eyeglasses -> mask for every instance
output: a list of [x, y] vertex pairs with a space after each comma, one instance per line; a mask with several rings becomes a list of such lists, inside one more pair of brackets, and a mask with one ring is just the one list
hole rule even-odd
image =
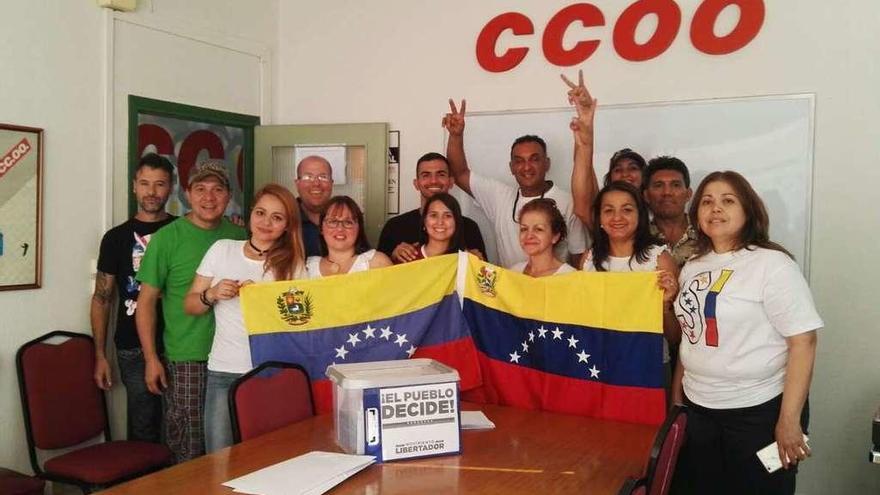
[[306, 182], [313, 182], [317, 181], [323, 183], [327, 183], [332, 181], [332, 177], [326, 174], [312, 175], [314, 174], [305, 174], [297, 179]]
[[336, 229], [337, 228], [343, 228], [347, 230], [353, 228], [358, 224], [354, 220], [348, 219], [338, 220], [340, 219], [328, 219], [324, 221], [324, 225], [330, 228]]

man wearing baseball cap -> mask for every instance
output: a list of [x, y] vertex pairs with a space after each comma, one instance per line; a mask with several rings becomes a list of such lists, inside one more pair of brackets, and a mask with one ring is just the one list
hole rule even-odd
[[[164, 415], [164, 441], [179, 463], [204, 454], [204, 436], [203, 413], [207, 368], [206, 364], [214, 333], [213, 311], [197, 316], [184, 314], [183, 300], [188, 291], [198, 266], [209, 247], [219, 239], [246, 240], [246, 231], [223, 217], [230, 198], [230, 184], [226, 164], [221, 160], [210, 159], [200, 163], [189, 174], [185, 195], [191, 209], [187, 214], [157, 231], [153, 236], [144, 256], [136, 279], [142, 283], [137, 303], [136, 324], [145, 359], [145, 381], [150, 392], [163, 395]], [[161, 296], [164, 325], [164, 355], [160, 358], [155, 347], [156, 319], [156, 305]]]

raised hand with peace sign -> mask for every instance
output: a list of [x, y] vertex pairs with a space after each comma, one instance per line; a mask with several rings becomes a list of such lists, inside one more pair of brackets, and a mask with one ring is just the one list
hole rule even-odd
[[584, 81], [583, 73], [581, 69], [578, 72], [578, 82], [576, 85], [563, 74], [559, 75], [568, 86], [569, 90], [567, 94], [569, 103], [575, 106], [578, 116], [572, 119], [570, 126], [574, 134], [577, 145], [585, 146], [593, 144], [593, 127], [597, 102], [592, 96], [586, 87]]
[[450, 112], [443, 117], [442, 126], [448, 131], [450, 135], [460, 136], [463, 135], [465, 124], [466, 100], [462, 99], [460, 107], [460, 110], [458, 110], [453, 99], [449, 99]]

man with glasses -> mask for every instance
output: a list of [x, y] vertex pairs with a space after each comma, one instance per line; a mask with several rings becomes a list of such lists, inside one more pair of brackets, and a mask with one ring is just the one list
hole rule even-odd
[[450, 100], [450, 112], [443, 118], [443, 125], [448, 132], [447, 155], [455, 183], [477, 201], [493, 225], [500, 265], [510, 267], [527, 259], [519, 244], [519, 210], [525, 203], [538, 198], [553, 199], [566, 221], [569, 233], [566, 240], [557, 244], [556, 255], [562, 261], [576, 262], [587, 247], [582, 225], [572, 212], [571, 194], [545, 179], [550, 166], [550, 159], [546, 153], [546, 144], [540, 137], [532, 135], [521, 136], [514, 141], [511, 148], [509, 166], [518, 188], [472, 172], [468, 165], [464, 150], [465, 100], [458, 111], [454, 102]]
[[308, 156], [301, 160], [297, 166], [297, 179], [295, 180], [301, 216], [303, 240], [306, 256], [320, 256], [320, 217], [332, 194], [333, 181], [331, 164], [321, 156]]

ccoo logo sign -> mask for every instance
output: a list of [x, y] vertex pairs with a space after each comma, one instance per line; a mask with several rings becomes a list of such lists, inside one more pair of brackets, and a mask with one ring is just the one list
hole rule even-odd
[[[696, 49], [706, 54], [721, 55], [732, 53], [744, 47], [756, 37], [763, 24], [765, 13], [764, 0], [703, 0], [690, 21], [690, 41]], [[620, 57], [630, 61], [646, 61], [661, 55], [671, 46], [682, 24], [682, 12], [674, 0], [637, 0], [624, 10], [614, 24], [612, 43], [615, 51]], [[578, 41], [571, 49], [563, 47], [563, 38], [567, 29], [577, 21], [584, 27], [597, 27], [606, 25], [605, 16], [599, 8], [589, 3], [578, 3], [563, 8], [547, 22], [542, 35], [542, 51], [547, 61], [558, 66], [572, 66], [587, 60], [600, 46], [602, 40], [590, 39]], [[520, 12], [508, 12], [496, 16], [483, 27], [476, 41], [476, 56], [480, 66], [488, 72], [503, 72], [514, 68], [528, 55], [529, 47], [512, 46], [500, 55], [495, 52], [498, 38], [508, 29], [517, 37], [535, 35], [535, 27], [530, 18]], [[730, 32], [722, 36], [716, 36], [714, 29], [717, 20], [722, 11], [731, 6], [739, 8], [739, 20]], [[657, 16], [657, 27], [649, 39], [640, 45], [635, 39], [636, 27], [648, 15]]]

